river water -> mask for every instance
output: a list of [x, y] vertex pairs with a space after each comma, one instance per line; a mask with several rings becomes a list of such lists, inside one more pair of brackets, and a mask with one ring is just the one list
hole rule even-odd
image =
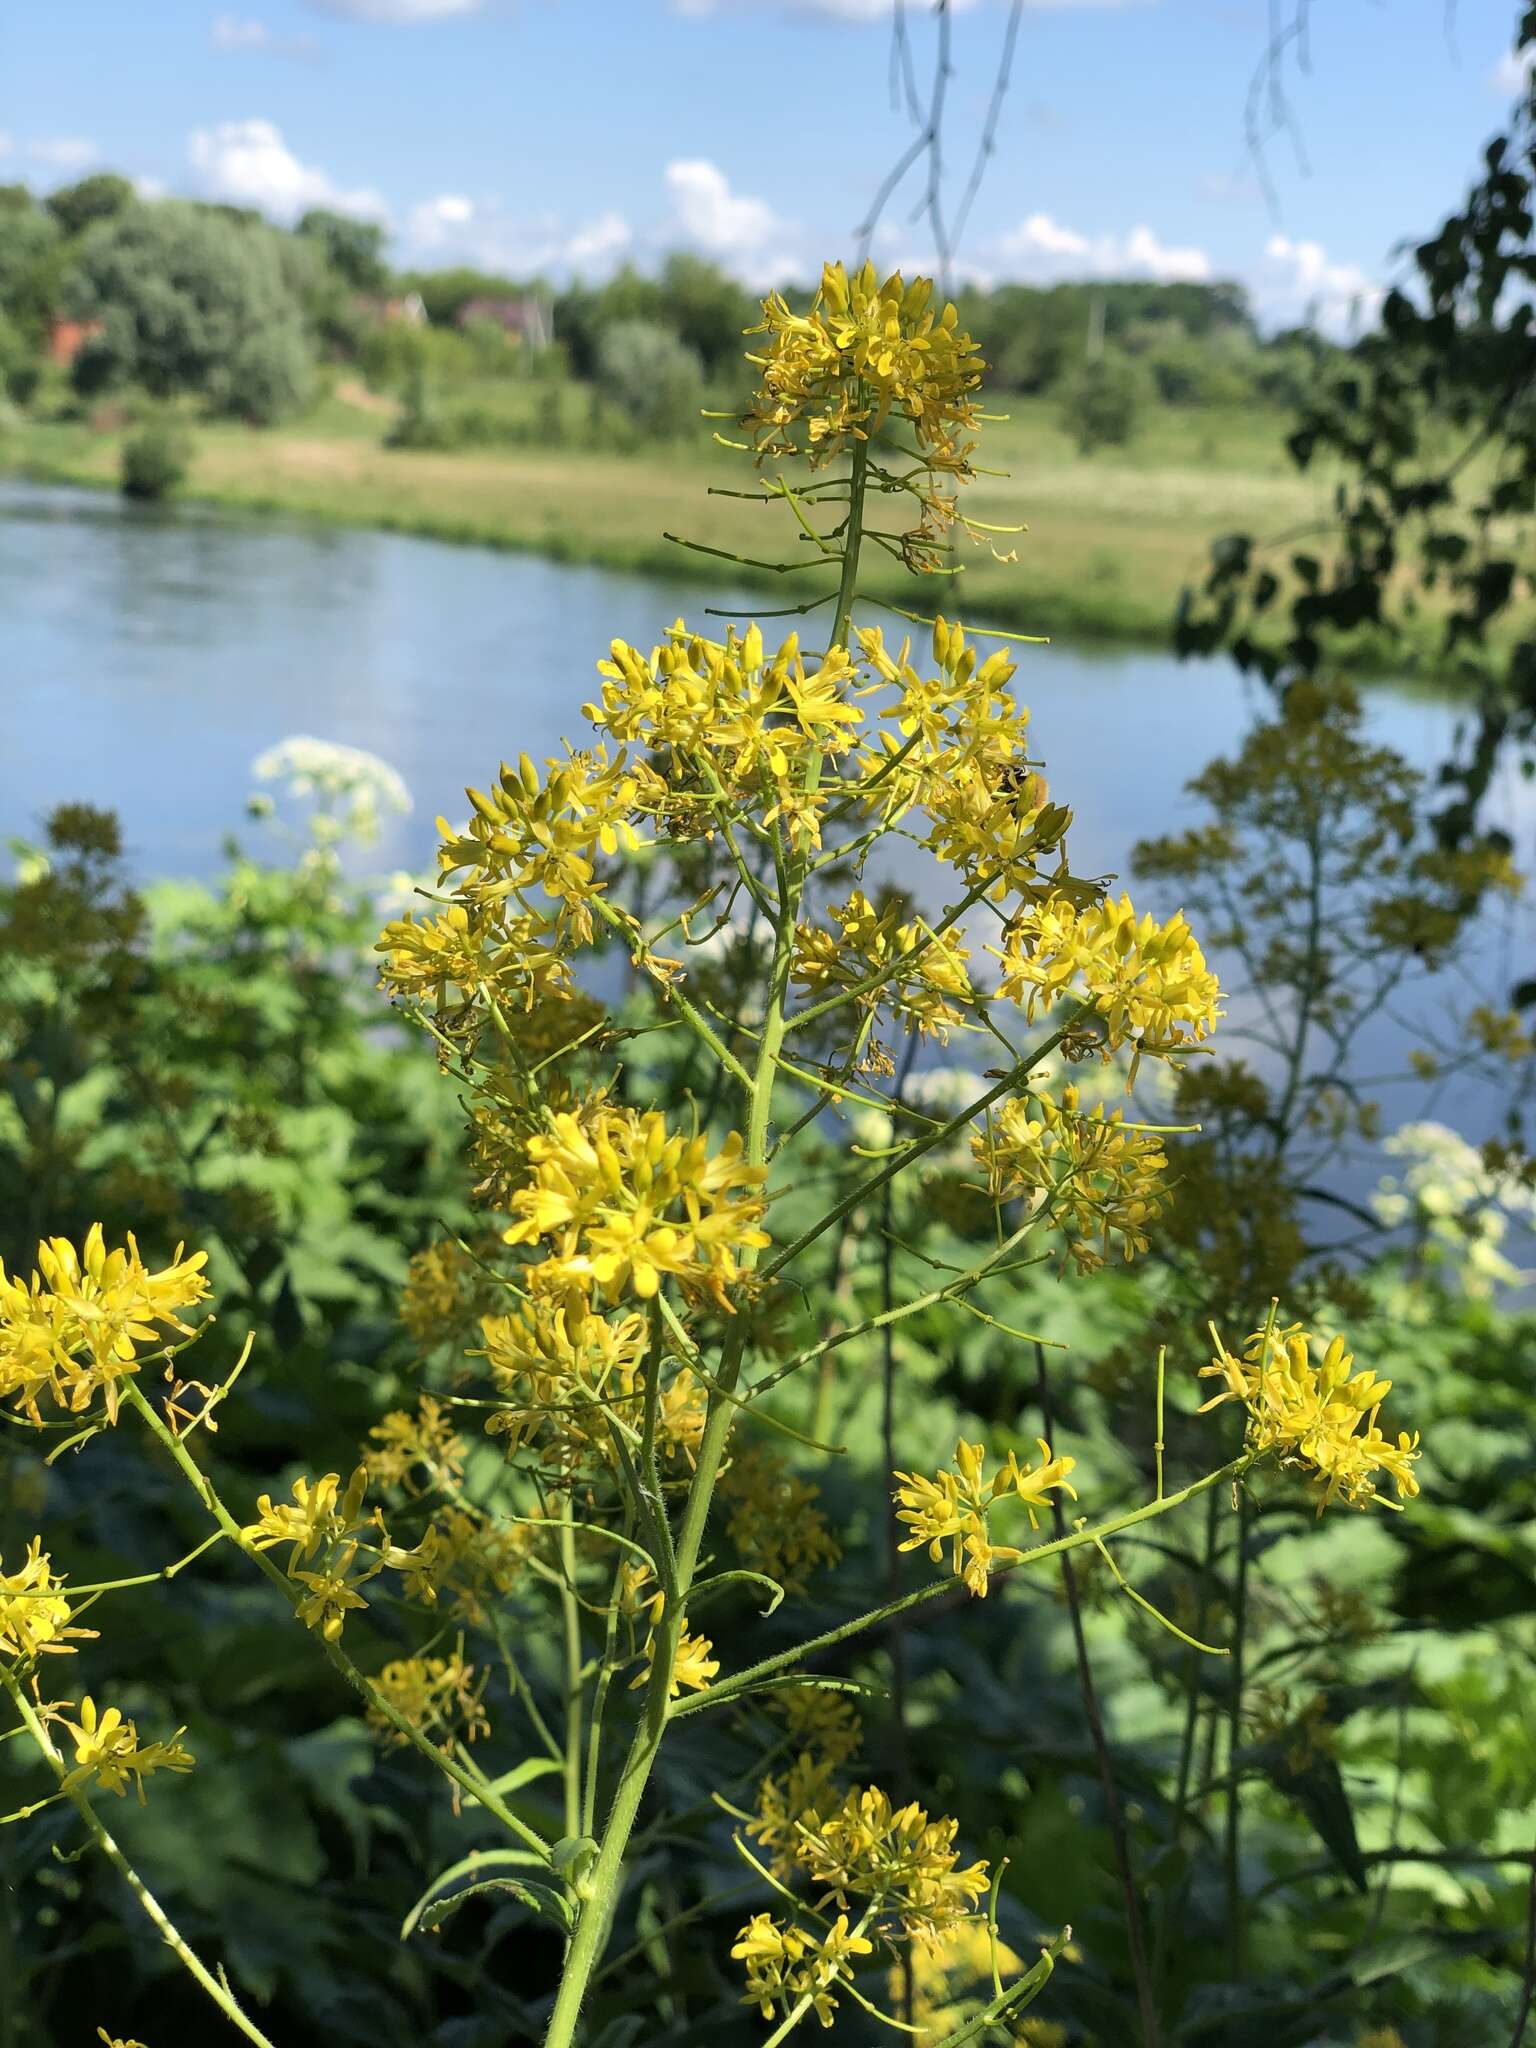
[[[372, 866], [422, 868], [434, 848], [436, 814], [462, 815], [463, 789], [524, 749], [537, 758], [581, 731], [580, 704], [594, 693], [593, 665], [615, 634], [647, 646], [679, 612], [711, 631], [704, 608], [733, 605], [733, 594], [388, 534], [259, 521], [196, 508], [136, 508], [104, 494], [0, 481], [0, 702], [4, 711], [0, 835], [33, 838], [52, 805], [75, 798], [116, 808], [137, 876], [211, 876], [226, 833], [242, 830], [254, 756], [283, 737], [303, 733], [367, 748], [394, 765], [415, 795], [412, 814], [388, 822]], [[1075, 806], [1072, 852], [1078, 872], [1126, 873], [1132, 842], [1200, 815], [1181, 787], [1191, 773], [1239, 740], [1258, 708], [1254, 690], [1227, 664], [1180, 665], [1164, 652], [1022, 648], [1015, 690], [1032, 707], [1031, 737], [1057, 795]], [[1492, 922], [1468, 963], [1404, 999], [1405, 1028], [1419, 1006], [1474, 992], [1496, 1000], [1536, 957], [1529, 911]], [[1372, 735], [1431, 772], [1448, 747], [1454, 712], [1431, 698], [1381, 685], [1368, 695]], [[1508, 1108], [1507, 1093], [1462, 1088], [1431, 1097], [1391, 1090], [1387, 1124], [1433, 1112], [1477, 1138], [1492, 1133]], [[1536, 837], [1536, 793], [1511, 777], [1496, 801], [1527, 867]], [[1407, 1031], [1381, 1023], [1362, 1052], [1370, 1070], [1398, 1064]]]

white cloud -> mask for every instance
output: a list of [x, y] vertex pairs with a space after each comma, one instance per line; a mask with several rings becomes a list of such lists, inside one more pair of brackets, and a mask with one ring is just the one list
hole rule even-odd
[[1091, 237], [1059, 222], [1047, 213], [1035, 213], [999, 238], [989, 256], [1001, 273], [1044, 282], [1073, 277], [1147, 277], [1160, 282], [1209, 280], [1213, 273], [1209, 256], [1200, 247], [1166, 244], [1146, 225], [1137, 225], [1124, 235], [1107, 234]]
[[251, 53], [308, 58], [316, 53], [314, 39], [306, 34], [290, 35], [280, 34], [262, 20], [223, 13], [216, 17], [211, 30], [211, 42], [216, 49], [234, 53]]
[[1536, 68], [1536, 43], [1520, 49], [1510, 49], [1501, 57], [1489, 79], [1493, 89], [1506, 98], [1525, 94], [1529, 88], [1530, 77]]
[[482, 0], [311, 0], [311, 5], [316, 5], [331, 13], [369, 22], [395, 24], [407, 24], [445, 19], [475, 12]]
[[25, 145], [23, 153], [31, 160], [65, 170], [78, 169], [99, 159], [100, 151], [94, 142], [84, 138], [67, 136], [36, 140]]
[[193, 131], [189, 141], [189, 157], [206, 193], [212, 198], [258, 208], [279, 220], [290, 221], [309, 208], [321, 207], [374, 219], [387, 220], [389, 208], [373, 188], [342, 189], [321, 169], [303, 163], [287, 146], [279, 129], [267, 119], [246, 119]]
[[1330, 260], [1323, 246], [1314, 240], [1297, 241], [1277, 233], [1265, 244], [1263, 265], [1252, 287], [1256, 308], [1267, 325], [1285, 325], [1307, 320], [1330, 332], [1346, 333], [1370, 323], [1385, 293], [1358, 265]]
[[14, 152], [15, 146], [13, 139], [9, 134], [0, 131], [0, 158], [8, 156]]
[[751, 282], [774, 282], [795, 268], [791, 226], [780, 219], [764, 199], [733, 193], [727, 179], [717, 166], [704, 158], [669, 162], [664, 175], [677, 226], [694, 246]]
[[578, 229], [568, 242], [566, 254], [569, 264], [578, 271], [603, 267], [629, 246], [633, 235], [628, 223], [617, 211], [610, 210], [586, 226]]
[[414, 205], [407, 218], [403, 240], [413, 251], [440, 261], [460, 260], [517, 278], [541, 274], [596, 274], [609, 269], [633, 241], [632, 230], [622, 215], [612, 210], [572, 229], [553, 215], [522, 217], [511, 214], [497, 199], [475, 200], [463, 194], [447, 193]]

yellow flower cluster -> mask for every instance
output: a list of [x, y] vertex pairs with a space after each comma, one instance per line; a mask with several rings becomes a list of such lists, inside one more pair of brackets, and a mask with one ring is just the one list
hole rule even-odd
[[767, 335], [761, 351], [747, 356], [761, 371], [761, 387], [742, 423], [752, 430], [759, 460], [803, 452], [794, 430], [801, 427], [812, 466], [824, 465], [879, 434], [893, 412], [909, 420], [922, 457], [929, 468], [967, 477], [973, 441], [963, 439], [978, 423], [976, 395], [985, 366], [972, 339], [961, 330], [953, 304], [934, 310], [932, 281], [919, 278], [908, 284], [896, 273], [881, 282], [868, 262], [851, 277], [841, 263], [825, 265], [820, 286], [807, 315], [796, 315], [778, 293], [765, 300], [759, 333]]
[[[981, 662], [961, 626], [940, 616], [932, 628], [933, 675], [924, 675], [913, 664], [910, 638], [893, 655], [878, 628], [861, 628], [856, 635], [864, 661], [892, 695], [878, 715], [891, 724], [860, 757], [863, 807], [889, 826], [915, 808], [928, 814], [929, 828], [922, 842], [938, 860], [956, 869], [975, 889], [1000, 898], [1048, 893], [1039, 875], [1040, 862], [1058, 852], [1072, 817], [1069, 809], [1050, 801], [1046, 782], [1027, 753], [1028, 710], [1016, 703], [1009, 688], [1017, 667], [1000, 649]], [[1054, 885], [1065, 889], [1068, 877], [1058, 870]]]
[[872, 1952], [873, 1944], [858, 1931], [851, 1931], [845, 1912], [819, 1935], [794, 1922], [781, 1922], [766, 1912], [756, 1914], [741, 1931], [729, 1954], [745, 1964], [747, 1988], [742, 2002], [757, 2005], [764, 2019], [786, 2015], [806, 2000], [825, 2029], [833, 2024], [837, 1987], [850, 1973], [849, 1962]]
[[[437, 1739], [446, 1753], [458, 1739], [470, 1741], [489, 1733], [490, 1725], [481, 1704], [486, 1678], [457, 1653], [449, 1657], [417, 1656], [391, 1660], [370, 1681], [379, 1696], [421, 1734]], [[376, 1703], [369, 1703], [366, 1718], [387, 1746], [403, 1743], [407, 1738]]]
[[41, 1551], [41, 1537], [34, 1536], [29, 1543], [26, 1559], [18, 1570], [7, 1575], [0, 1558], [0, 1656], [16, 1661], [29, 1661], [41, 1652], [70, 1653], [74, 1639], [86, 1638], [96, 1632], [71, 1626], [71, 1610], [61, 1576], [51, 1572], [49, 1556]]
[[541, 1533], [527, 1522], [499, 1525], [483, 1512], [461, 1504], [438, 1512], [413, 1549], [389, 1545], [384, 1552], [384, 1563], [401, 1573], [406, 1596], [430, 1607], [446, 1606], [454, 1616], [477, 1626], [486, 1625], [493, 1607], [504, 1599], [521, 1576]]
[[1212, 1329], [1215, 1357], [1198, 1376], [1218, 1378], [1225, 1384], [1201, 1409], [1202, 1413], [1231, 1398], [1242, 1402], [1248, 1413], [1248, 1444], [1256, 1454], [1274, 1454], [1282, 1464], [1306, 1472], [1320, 1487], [1319, 1512], [1337, 1498], [1362, 1509], [1375, 1501], [1394, 1507], [1377, 1491], [1379, 1474], [1391, 1477], [1399, 1500], [1417, 1495], [1420, 1486], [1411, 1468], [1420, 1456], [1418, 1432], [1387, 1438], [1376, 1423], [1380, 1405], [1393, 1384], [1366, 1369], [1356, 1373], [1342, 1336], [1336, 1335], [1324, 1346], [1298, 1323], [1281, 1330], [1271, 1322], [1250, 1336], [1240, 1355], [1234, 1356]]
[[[633, 1313], [609, 1321], [595, 1312], [579, 1293], [536, 1296], [511, 1315], [482, 1318], [483, 1355], [507, 1404], [487, 1419], [487, 1432], [503, 1439], [508, 1458], [532, 1444], [545, 1464], [566, 1474], [594, 1460], [607, 1465], [616, 1455], [607, 1413], [637, 1429], [641, 1422], [645, 1390], [642, 1368], [648, 1346], [646, 1319]], [[684, 1367], [662, 1388], [656, 1419], [657, 1454], [693, 1453], [704, 1421], [704, 1386]]]
[[[295, 1610], [301, 1620], [333, 1643], [340, 1638], [347, 1613], [368, 1606], [357, 1589], [384, 1568], [381, 1557], [360, 1559], [359, 1531], [366, 1526], [362, 1513], [368, 1478], [366, 1466], [358, 1466], [343, 1496], [339, 1474], [329, 1473], [314, 1481], [302, 1476], [293, 1483], [291, 1503], [274, 1503], [269, 1494], [258, 1496], [258, 1519], [240, 1532], [249, 1548], [261, 1551], [285, 1543], [292, 1545], [285, 1569], [288, 1578], [304, 1590]], [[314, 1569], [300, 1568], [313, 1557]]]
[[58, 1707], [49, 1708], [48, 1715], [68, 1729], [75, 1743], [76, 1767], [62, 1779], [62, 1788], [67, 1792], [94, 1780], [97, 1785], [122, 1797], [132, 1779], [141, 1805], [145, 1803], [144, 1780], [158, 1770], [190, 1772], [195, 1761], [179, 1742], [186, 1729], [178, 1729], [168, 1742], [140, 1743], [135, 1723], [113, 1706], [100, 1712], [91, 1696], [84, 1697], [78, 1710], [78, 1720], [73, 1720]]
[[[808, 665], [797, 634], [791, 634], [769, 655], [756, 624], [741, 635], [731, 628], [722, 644], [691, 633], [679, 618], [649, 657], [618, 639], [597, 671], [604, 678], [601, 701], [584, 707], [589, 722], [623, 740], [637, 740], [672, 762], [696, 765], [701, 787], [681, 812], [675, 795], [668, 795], [662, 810], [680, 826], [696, 811], [703, 830], [712, 824], [712, 810], [728, 795], [753, 799], [767, 791], [763, 823], [780, 818], [795, 839], [819, 845], [822, 798], [805, 771], [812, 757], [836, 760], [853, 747], [864, 715], [850, 699], [857, 673], [844, 650], [834, 647]], [[652, 786], [669, 787], [651, 772]]]
[[[966, 968], [970, 955], [952, 932], [936, 936], [920, 919], [902, 920], [902, 905], [892, 901], [877, 909], [862, 890], [854, 890], [845, 904], [830, 909], [831, 929], [804, 922], [796, 929], [793, 978], [815, 1001], [841, 990], [858, 989], [857, 1006], [873, 1026], [885, 1010], [910, 1030], [947, 1042], [949, 1029], [960, 1023], [975, 994]], [[882, 1072], [891, 1069], [887, 1059], [877, 1062]]]
[[386, 925], [375, 948], [385, 956], [380, 972], [381, 986], [394, 995], [432, 1003], [440, 1014], [493, 992], [498, 1004], [515, 1013], [529, 1010], [537, 1001], [569, 995], [569, 969], [552, 940], [553, 921], [532, 913], [507, 915], [503, 906], [493, 901], [482, 904], [453, 903], [431, 918], [419, 919], [412, 911]]
[[414, 1415], [404, 1410], [391, 1411], [369, 1431], [370, 1443], [362, 1451], [362, 1466], [375, 1484], [398, 1488], [413, 1496], [456, 1482], [462, 1475], [466, 1447], [454, 1430], [448, 1410], [431, 1394], [422, 1394]]
[[858, 1900], [913, 1939], [926, 1942], [968, 1916], [987, 1887], [988, 1866], [983, 1860], [962, 1868], [955, 1844], [959, 1824], [952, 1818], [931, 1819], [915, 1801], [897, 1809], [880, 1787], [854, 1787], [829, 1815], [800, 1822], [795, 1860], [821, 1894], [818, 1904], [834, 1903], [843, 1911]]
[[1068, 896], [1056, 896], [1025, 910], [1010, 926], [1002, 957], [1001, 993], [1023, 1005], [1029, 1018], [1069, 997], [1090, 1003], [1102, 1023], [1104, 1056], [1125, 1044], [1133, 1049], [1132, 1079], [1141, 1056], [1170, 1057], [1207, 1037], [1220, 1015], [1218, 983], [1181, 913], [1160, 926], [1148, 913], [1138, 918], [1128, 896], [1079, 907]]
[[728, 1507], [727, 1531], [743, 1564], [777, 1582], [787, 1594], [802, 1594], [813, 1571], [834, 1565], [842, 1558], [842, 1547], [818, 1505], [820, 1490], [788, 1469], [782, 1457], [757, 1445], [739, 1453], [721, 1479], [719, 1492]]
[[844, 1795], [834, 1781], [835, 1759], [831, 1752], [816, 1753], [810, 1748], [800, 1751], [783, 1775], [767, 1774], [758, 1786], [756, 1811], [745, 1831], [766, 1851], [773, 1874], [786, 1881], [796, 1868], [806, 1829], [834, 1812]]
[[788, 1688], [774, 1695], [773, 1704], [785, 1721], [790, 1734], [805, 1751], [813, 1752], [834, 1767], [855, 1755], [863, 1742], [862, 1720], [846, 1695], [823, 1686], [806, 1684]]
[[951, 1570], [978, 1597], [986, 1597], [990, 1572], [997, 1564], [1016, 1562], [1024, 1552], [991, 1543], [988, 1516], [999, 1498], [1016, 1498], [1024, 1504], [1033, 1528], [1052, 1495], [1060, 1492], [1077, 1499], [1069, 1478], [1076, 1461], [1069, 1456], [1054, 1456], [1048, 1443], [1040, 1439], [1041, 1464], [1020, 1464], [1013, 1450], [989, 1480], [985, 1474], [985, 1446], [958, 1441], [954, 1455], [956, 1469], [942, 1468], [933, 1479], [919, 1474], [896, 1472], [897, 1520], [912, 1532], [898, 1547], [904, 1552], [926, 1546], [932, 1562], [941, 1562], [948, 1544]]
[[203, 1251], [183, 1260], [180, 1245], [170, 1266], [153, 1273], [145, 1267], [131, 1233], [124, 1249], [107, 1250], [101, 1225], [92, 1225], [79, 1251], [63, 1237], [42, 1240], [30, 1280], [8, 1275], [0, 1263], [0, 1401], [8, 1400], [34, 1423], [40, 1423], [39, 1398], [45, 1395], [69, 1413], [83, 1412], [99, 1392], [110, 1421], [117, 1420], [120, 1380], [137, 1372], [145, 1347], [164, 1344], [166, 1330], [188, 1338], [195, 1333], [179, 1313], [208, 1297]]
[[1006, 1101], [995, 1113], [988, 1128], [972, 1138], [972, 1154], [987, 1173], [989, 1191], [997, 1200], [1021, 1195], [1040, 1206], [1042, 1213], [1068, 1231], [1068, 1250], [1079, 1271], [1090, 1272], [1100, 1268], [1116, 1248], [1127, 1262], [1148, 1248], [1148, 1226], [1160, 1212], [1167, 1161], [1160, 1137], [1126, 1125], [1121, 1108], [1109, 1113], [1101, 1102], [1091, 1115], [1080, 1110], [1078, 1089], [1067, 1087], [1058, 1103], [1045, 1096]]
[[550, 1128], [527, 1141], [533, 1180], [510, 1201], [517, 1219], [504, 1235], [510, 1245], [548, 1242], [551, 1254], [524, 1274], [534, 1292], [598, 1292], [611, 1304], [628, 1291], [645, 1301], [655, 1297], [665, 1277], [673, 1277], [689, 1296], [706, 1296], [727, 1313], [733, 1311], [729, 1290], [741, 1278], [736, 1254], [765, 1246], [770, 1240], [762, 1230], [764, 1169], [746, 1164], [740, 1137], [733, 1132], [712, 1156], [706, 1138], [669, 1134], [662, 1114], [618, 1108], [598, 1099], [577, 1113], [558, 1113]]
[[401, 1323], [423, 1353], [450, 1344], [459, 1345], [475, 1326], [490, 1289], [483, 1268], [464, 1246], [452, 1239], [443, 1239], [414, 1255], [409, 1262], [399, 1308]]
[[[525, 892], [538, 888], [555, 907], [547, 919], [531, 916], [531, 935], [542, 947], [544, 938], [588, 943], [592, 932], [590, 899], [605, 886], [596, 871], [597, 857], [640, 847], [633, 820], [642, 810], [655, 808], [665, 797], [665, 784], [650, 765], [630, 762], [622, 749], [612, 760], [602, 746], [546, 760], [544, 776], [525, 753], [514, 768], [504, 764], [490, 792], [466, 791], [475, 815], [461, 834], [439, 819], [441, 878], [465, 874], [456, 891], [467, 903], [496, 904], [510, 898], [525, 903]], [[504, 943], [513, 943], [504, 926]]]

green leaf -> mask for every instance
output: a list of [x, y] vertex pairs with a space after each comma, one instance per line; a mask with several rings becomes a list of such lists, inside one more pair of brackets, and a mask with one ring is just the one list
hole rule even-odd
[[525, 1866], [543, 1867], [538, 1857], [527, 1851], [515, 1850], [477, 1851], [444, 1870], [413, 1905], [401, 1925], [400, 1938], [406, 1940], [415, 1932], [435, 1932], [465, 1901], [477, 1895], [495, 1891], [506, 1892], [568, 1931], [574, 1918], [566, 1895], [538, 1882], [506, 1876], [480, 1878], [451, 1892], [442, 1890], [456, 1879], [481, 1869]]
[[503, 1797], [540, 1777], [560, 1772], [564, 1768], [560, 1761], [546, 1757], [537, 1757], [526, 1760], [492, 1781], [490, 1788], [492, 1792]]

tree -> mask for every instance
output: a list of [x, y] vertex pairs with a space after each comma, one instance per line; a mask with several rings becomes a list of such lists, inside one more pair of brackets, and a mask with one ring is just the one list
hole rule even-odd
[[53, 217], [33, 202], [25, 187], [6, 188], [22, 195], [21, 202], [0, 207], [0, 311], [35, 342], [39, 342], [52, 314], [58, 291], [61, 250], [61, 233]]
[[61, 187], [48, 195], [44, 203], [66, 236], [72, 237], [81, 233], [98, 221], [113, 218], [133, 203], [135, 195], [130, 181], [115, 173], [99, 171], [71, 185]]
[[277, 235], [269, 227], [232, 224], [208, 210], [178, 202], [137, 204], [91, 228], [82, 239], [67, 291], [72, 312], [101, 326], [75, 359], [76, 386], [86, 392], [137, 384], [157, 399], [194, 394], [216, 410], [265, 422], [302, 401], [312, 368], [300, 307], [285, 279]]
[[663, 438], [679, 434], [696, 419], [702, 393], [702, 367], [698, 355], [666, 327], [641, 319], [619, 321], [602, 332], [598, 348], [597, 381], [599, 389], [617, 404], [631, 424], [648, 437]]
[[[1387, 642], [1404, 667], [1427, 659], [1438, 679], [1457, 685], [1474, 711], [1440, 777], [1448, 797], [1436, 823], [1447, 845], [1464, 845], [1479, 831], [1480, 810], [1506, 746], [1517, 745], [1527, 766], [1536, 760], [1536, 634], [1529, 621], [1536, 580], [1517, 525], [1536, 512], [1536, 329], [1530, 295], [1536, 260], [1536, 4], [1518, 9], [1514, 41], [1523, 83], [1505, 130], [1487, 145], [1482, 172], [1459, 207], [1411, 251], [1411, 276], [1383, 301], [1380, 325], [1346, 352], [1323, 359], [1286, 446], [1299, 469], [1321, 458], [1337, 468], [1336, 525], [1323, 544], [1292, 553], [1244, 533], [1224, 536], [1213, 545], [1211, 570], [1201, 590], [1183, 594], [1176, 643], [1184, 655], [1226, 651], [1280, 692], [1315, 674], [1340, 637], [1368, 632]], [[1515, 990], [1518, 1002], [1536, 1002], [1536, 976]]]
[[380, 224], [321, 208], [308, 210], [297, 223], [297, 236], [312, 239], [320, 245], [327, 265], [355, 292], [381, 293], [389, 282], [389, 272], [383, 256], [384, 229]]
[[1066, 381], [1061, 394], [1061, 415], [1063, 427], [1074, 436], [1082, 453], [1089, 454], [1100, 446], [1125, 444], [1133, 434], [1145, 389], [1146, 377], [1139, 363], [1115, 350], [1083, 363]]

